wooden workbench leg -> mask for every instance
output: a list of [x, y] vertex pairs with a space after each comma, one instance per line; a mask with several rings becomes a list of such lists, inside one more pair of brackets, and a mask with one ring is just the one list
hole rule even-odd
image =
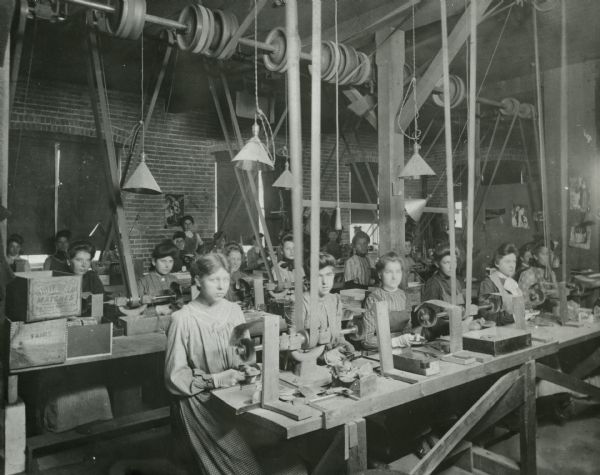
[[347, 474], [361, 473], [367, 469], [367, 451], [366, 428], [366, 422], [364, 418], [361, 418], [344, 425], [345, 437], [345, 455], [347, 462]]
[[536, 382], [536, 372], [535, 361], [529, 361], [523, 365], [521, 371], [525, 377], [524, 384], [524, 402], [520, 409], [520, 470], [522, 475], [531, 475], [537, 473], [536, 449]]

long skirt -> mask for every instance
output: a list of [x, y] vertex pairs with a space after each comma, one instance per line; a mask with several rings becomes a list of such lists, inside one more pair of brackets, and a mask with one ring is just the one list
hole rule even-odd
[[198, 395], [179, 399], [174, 403], [177, 420], [189, 442], [196, 462], [202, 474], [214, 475], [229, 474], [262, 474], [262, 471], [248, 445], [240, 433], [227, 419], [222, 412], [211, 399], [205, 400], [206, 396], [202, 395]]

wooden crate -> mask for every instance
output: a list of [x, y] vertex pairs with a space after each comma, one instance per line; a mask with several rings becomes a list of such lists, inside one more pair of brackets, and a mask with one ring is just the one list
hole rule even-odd
[[61, 274], [50, 271], [36, 271], [38, 272], [17, 273], [15, 279], [6, 287], [6, 315], [14, 321], [32, 322], [81, 315], [81, 292], [82, 280], [81, 276]]
[[495, 356], [508, 353], [522, 349], [532, 345], [531, 333], [526, 331], [513, 328], [501, 327], [491, 327], [486, 329], [470, 331], [463, 334], [463, 346], [464, 350], [493, 355]]
[[7, 320], [6, 324], [9, 328], [8, 334], [9, 338], [9, 366], [12, 370], [63, 363], [66, 359], [67, 337], [66, 319], [59, 319], [29, 323]]

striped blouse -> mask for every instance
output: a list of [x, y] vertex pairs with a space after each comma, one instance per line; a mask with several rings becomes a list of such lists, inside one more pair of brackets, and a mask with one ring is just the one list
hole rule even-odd
[[370, 281], [371, 273], [371, 267], [369, 259], [365, 256], [354, 255], [346, 261], [344, 271], [344, 282], [348, 282], [352, 281], [363, 286], [368, 286]]

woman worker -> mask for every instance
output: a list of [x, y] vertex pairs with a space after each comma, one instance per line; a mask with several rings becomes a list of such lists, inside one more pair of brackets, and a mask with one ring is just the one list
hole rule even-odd
[[[538, 243], [532, 250], [532, 256], [529, 263], [529, 267], [521, 273], [518, 283], [521, 290], [526, 297], [525, 302], [526, 308], [542, 308], [545, 310], [551, 310], [552, 305], [550, 301], [544, 301], [546, 294], [556, 295], [556, 276], [554, 272], [550, 267], [550, 253], [547, 247], [542, 243]], [[552, 285], [552, 289], [547, 288]]]

